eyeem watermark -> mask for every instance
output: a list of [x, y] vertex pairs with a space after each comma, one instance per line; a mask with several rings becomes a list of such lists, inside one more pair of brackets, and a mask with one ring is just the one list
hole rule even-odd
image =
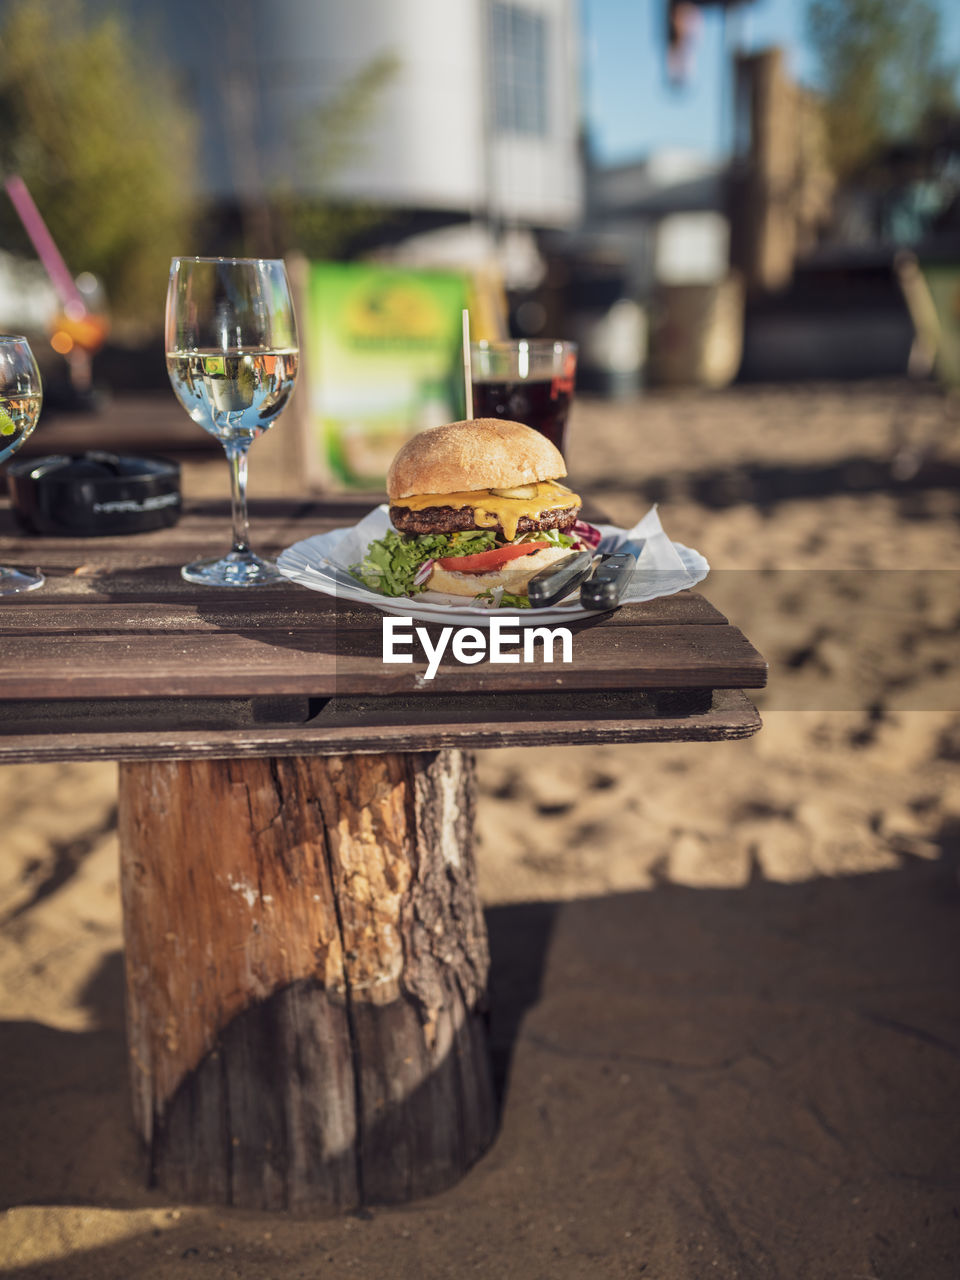
[[[413, 627], [413, 618], [384, 616], [382, 620], [382, 659], [384, 663], [412, 663], [414, 642], [418, 640], [428, 663], [424, 678], [429, 680], [434, 678], [442, 658], [447, 649], [456, 661], [471, 665], [486, 660], [494, 664], [515, 664], [536, 662], [538, 642], [542, 649], [542, 660], [552, 664], [558, 644], [561, 663], [573, 663], [572, 633], [565, 627], [529, 627], [521, 629], [517, 617], [491, 617], [488, 628], [443, 626], [435, 643], [426, 627]], [[507, 652], [513, 646], [522, 646], [521, 652]]]

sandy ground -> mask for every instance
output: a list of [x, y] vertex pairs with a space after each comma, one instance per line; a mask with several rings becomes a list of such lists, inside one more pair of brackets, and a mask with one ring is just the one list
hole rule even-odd
[[[2, 1133], [0, 1274], [55, 1280], [208, 1277], [557, 1277], [953, 1280], [960, 1274], [960, 659], [960, 494], [952, 481], [959, 451], [955, 427], [933, 389], [879, 384], [651, 395], [626, 405], [579, 404], [571, 429], [570, 468], [618, 521], [633, 521], [656, 496], [669, 533], [705, 552], [715, 569], [704, 589], [772, 662], [761, 734], [739, 743], [481, 752], [478, 862], [493, 951], [491, 1038], [505, 1082], [501, 1131], [493, 1148], [457, 1187], [429, 1201], [328, 1222], [178, 1206], [146, 1189], [126, 1097], [113, 766], [13, 766], [1, 770], [0, 1129]], [[187, 492], [220, 491], [221, 469], [197, 464], [186, 475]]]

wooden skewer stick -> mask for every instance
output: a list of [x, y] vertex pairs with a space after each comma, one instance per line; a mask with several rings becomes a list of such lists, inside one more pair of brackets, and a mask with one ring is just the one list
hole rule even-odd
[[466, 411], [466, 416], [468, 420], [474, 417], [472, 382], [469, 311], [465, 307], [462, 311], [462, 340]]

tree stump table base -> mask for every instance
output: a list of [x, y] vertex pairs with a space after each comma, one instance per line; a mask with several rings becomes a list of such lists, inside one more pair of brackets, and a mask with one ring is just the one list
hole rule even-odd
[[434, 1192], [454, 1183], [493, 1140], [496, 1115], [481, 1008], [488, 972], [487, 936], [477, 895], [472, 849], [473, 761], [458, 749], [430, 753], [128, 763], [120, 765], [120, 834], [126, 953], [128, 1029], [136, 1124], [148, 1148], [151, 1182], [178, 1198], [262, 1209], [352, 1209], [366, 1202], [398, 1202]]

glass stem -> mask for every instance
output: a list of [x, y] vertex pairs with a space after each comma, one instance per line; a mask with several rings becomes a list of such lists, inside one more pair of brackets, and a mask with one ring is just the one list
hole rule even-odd
[[227, 446], [226, 453], [230, 466], [233, 537], [232, 553], [236, 555], [250, 555], [249, 532], [246, 492], [247, 484], [247, 449]]

